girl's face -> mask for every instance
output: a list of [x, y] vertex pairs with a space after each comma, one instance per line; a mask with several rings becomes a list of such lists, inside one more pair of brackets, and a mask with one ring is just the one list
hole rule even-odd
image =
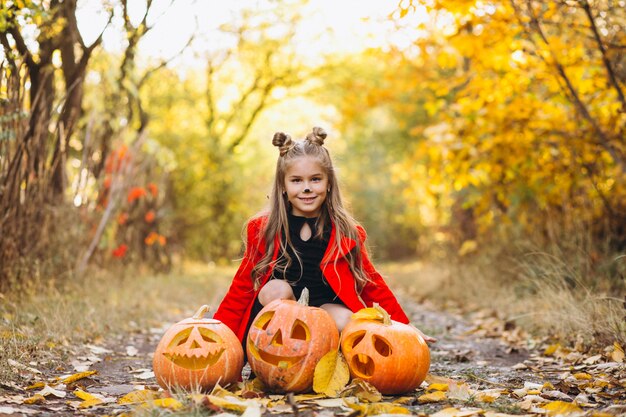
[[302, 156], [294, 159], [286, 170], [285, 175], [285, 188], [288, 199], [292, 206], [292, 214], [305, 217], [316, 217], [320, 214], [322, 205], [327, 196], [328, 182], [328, 177], [325, 171], [316, 158], [309, 156]]

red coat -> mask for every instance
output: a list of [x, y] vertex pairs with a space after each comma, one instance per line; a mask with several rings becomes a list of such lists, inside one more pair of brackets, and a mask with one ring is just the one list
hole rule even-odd
[[[359, 295], [356, 290], [356, 283], [345, 255], [356, 246], [356, 241], [346, 237], [342, 239], [339, 257], [332, 251], [332, 245], [329, 245], [322, 260], [321, 267], [324, 276], [328, 283], [341, 300], [351, 311], [355, 312], [366, 306], [371, 307], [375, 301], [380, 305], [390, 314], [392, 319], [404, 323], [409, 323], [409, 319], [386, 284], [383, 278], [375, 269], [363, 248], [366, 237], [365, 229], [358, 227], [359, 237], [361, 241], [363, 268], [368, 277], [371, 281], [365, 285]], [[267, 221], [267, 216], [260, 216], [249, 221], [247, 228], [247, 242], [244, 257], [235, 275], [228, 291], [214, 315], [214, 318], [224, 323], [242, 340], [250, 317], [252, 307], [260, 289], [268, 281], [272, 271], [268, 271], [262, 279], [258, 290], [255, 290], [251, 273], [253, 268], [262, 258], [265, 248], [265, 242], [263, 236], [264, 227]], [[278, 258], [279, 236], [277, 236], [274, 247], [273, 261]], [[333, 223], [329, 242], [334, 241], [336, 231]], [[337, 263], [331, 262], [337, 258]]]

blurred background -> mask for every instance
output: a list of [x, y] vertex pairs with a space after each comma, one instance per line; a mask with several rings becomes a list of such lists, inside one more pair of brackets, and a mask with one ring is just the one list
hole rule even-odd
[[[129, 267], [170, 274], [192, 265], [236, 265], [242, 249], [241, 231], [245, 221], [266, 206], [277, 154], [270, 140], [277, 130], [301, 138], [317, 125], [329, 131], [328, 144], [352, 213], [365, 226], [375, 261], [419, 266], [397, 274], [416, 297], [507, 306], [513, 318], [532, 316], [565, 326], [587, 327], [588, 335], [624, 334], [626, 218], [626, 29], [626, 2], [618, 0], [579, 1], [383, 0], [373, 1], [287, 0], [203, 1], [183, 0], [5, 0], [0, 17], [0, 290], [54, 287], [94, 270], [123, 271]], [[436, 282], [427, 293], [419, 282]]]

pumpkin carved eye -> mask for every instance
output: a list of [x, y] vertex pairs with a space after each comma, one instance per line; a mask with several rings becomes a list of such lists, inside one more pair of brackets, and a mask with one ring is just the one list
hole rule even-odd
[[294, 339], [307, 341], [310, 339], [310, 335], [308, 327], [305, 323], [298, 319], [296, 319], [292, 327], [291, 334], [291, 338]]
[[269, 324], [274, 315], [274, 311], [267, 311], [258, 318], [255, 323], [255, 327], [266, 331]]
[[377, 335], [373, 335], [373, 344], [375, 349], [381, 356], [386, 357], [392, 354], [392, 349], [391, 345], [386, 339], [382, 337]]
[[350, 350], [354, 349], [363, 339], [366, 333], [366, 331], [357, 331], [350, 335], [349, 338], [345, 343], [346, 349]]

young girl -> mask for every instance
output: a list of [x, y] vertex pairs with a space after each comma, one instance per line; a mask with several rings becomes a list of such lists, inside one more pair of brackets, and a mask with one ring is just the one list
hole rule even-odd
[[[243, 343], [251, 323], [263, 306], [276, 299], [298, 299], [303, 289], [308, 287], [310, 294], [309, 305], [324, 308], [333, 318], [341, 332], [353, 313], [376, 302], [388, 312], [393, 320], [409, 324], [409, 319], [380, 275], [369, 260], [365, 246], [366, 232], [344, 209], [336, 175], [329, 153], [323, 145], [327, 133], [317, 126], [303, 141], [292, 141], [291, 137], [281, 132], [275, 134], [272, 143], [279, 148], [280, 154], [277, 163], [274, 185], [271, 193], [269, 212], [259, 215], [248, 222], [246, 247], [243, 260], [227, 293], [213, 317], [230, 327]], [[424, 335], [426, 341], [435, 340]]]

